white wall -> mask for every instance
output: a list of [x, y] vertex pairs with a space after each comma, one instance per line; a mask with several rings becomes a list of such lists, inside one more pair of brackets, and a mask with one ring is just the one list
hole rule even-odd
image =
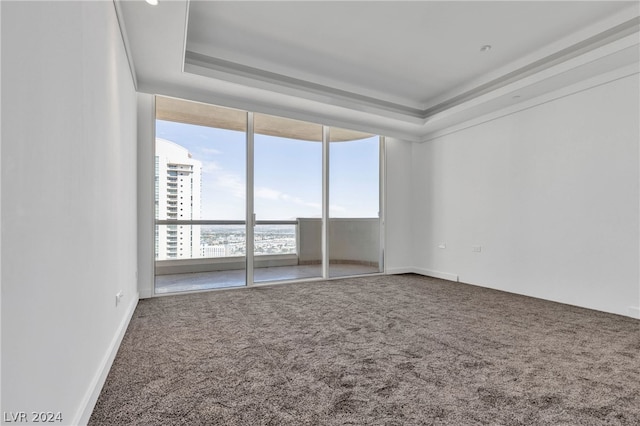
[[[136, 276], [136, 129], [135, 92], [112, 2], [2, 2], [2, 242], [2, 412], [50, 411], [63, 413], [63, 424], [82, 424], [87, 420], [129, 317], [137, 301]], [[120, 290], [125, 294], [116, 308], [115, 295]]]
[[414, 266], [412, 240], [412, 201], [414, 197], [413, 190], [411, 168], [412, 143], [387, 137], [385, 141], [386, 160], [386, 190], [385, 257], [386, 273], [401, 273], [410, 272]]
[[155, 167], [155, 96], [138, 92], [137, 99], [137, 185], [138, 194], [137, 198], [138, 226], [138, 290], [141, 298], [148, 298], [154, 295], [155, 264], [155, 226], [154, 221], [155, 185], [154, 181]]
[[[2, 410], [2, 389], [1, 385], [2, 381], [2, 331], [1, 310], [0, 312], [0, 413]], [[0, 83], [2, 80], [1, 54], [2, 50], [2, 5], [0, 2]], [[2, 260], [2, 238], [0, 238], [0, 310], [2, 305]], [[2, 185], [2, 133], [0, 130], [0, 189]], [[2, 193], [0, 190], [0, 226], [2, 223]], [[2, 102], [0, 102], [0, 129], [2, 129]], [[0, 101], [2, 98], [2, 84], [0, 84]]]
[[[413, 217], [415, 264], [419, 271], [428, 274], [434, 271], [458, 276], [460, 281], [624, 315], [636, 316], [632, 307], [640, 306], [639, 261], [639, 98], [638, 75], [633, 75], [421, 144], [414, 144], [412, 169], [414, 182]], [[481, 252], [472, 252], [472, 246], [481, 246]], [[446, 249], [439, 249], [438, 244], [446, 244]]]

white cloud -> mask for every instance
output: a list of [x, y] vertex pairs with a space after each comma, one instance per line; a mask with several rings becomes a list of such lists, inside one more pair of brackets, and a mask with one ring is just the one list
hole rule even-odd
[[254, 191], [255, 197], [260, 198], [274, 200], [282, 199], [285, 200], [289, 197], [287, 194], [284, 194], [277, 190], [265, 187], [256, 187]]
[[215, 182], [215, 186], [219, 188], [225, 189], [230, 192], [235, 197], [244, 199], [246, 186], [244, 180], [238, 176], [233, 174], [225, 173], [227, 174], [220, 174], [217, 178]]
[[[246, 188], [244, 179], [237, 175], [229, 173], [222, 172], [222, 168], [215, 163], [211, 162], [203, 166], [203, 172], [208, 173], [216, 173], [217, 175], [214, 183], [215, 187], [225, 190], [238, 198], [245, 199], [245, 192]], [[322, 204], [317, 202], [310, 202], [269, 187], [255, 187], [254, 194], [255, 198], [270, 200], [279, 200], [287, 203], [291, 203], [319, 210], [322, 208]], [[345, 211], [346, 209], [340, 206], [331, 206], [331, 210], [336, 212]]]
[[272, 188], [264, 187], [257, 187], [254, 192], [256, 198], [268, 199], [271, 200], [279, 200], [300, 205], [317, 209], [321, 209], [321, 203], [308, 202], [298, 197], [295, 197], [288, 194]]
[[213, 173], [217, 171], [221, 170], [221, 168], [218, 164], [218, 163], [210, 161], [205, 161], [207, 162], [202, 162], [202, 173]]

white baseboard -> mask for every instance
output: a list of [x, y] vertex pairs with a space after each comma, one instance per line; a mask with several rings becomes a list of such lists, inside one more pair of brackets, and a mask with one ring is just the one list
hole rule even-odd
[[640, 319], [640, 307], [628, 307], [628, 315], [633, 318]]
[[116, 334], [110, 344], [107, 352], [101, 362], [97, 372], [92, 381], [90, 386], [85, 395], [72, 424], [77, 425], [87, 425], [106, 379], [114, 360], [123, 338], [131, 319], [139, 300], [139, 294], [135, 294], [119, 327]]
[[457, 282], [459, 279], [458, 275], [449, 273], [431, 270], [421, 268], [411, 267], [394, 267], [392, 268], [387, 268], [386, 273], [389, 274], [398, 274], [413, 273], [421, 275], [433, 277]]
[[415, 268], [411, 267], [395, 267], [391, 268], [387, 268], [386, 271], [387, 274], [399, 274], [414, 273]]
[[458, 275], [444, 272], [436, 271], [420, 268], [412, 268], [412, 272], [418, 274], [438, 278], [457, 282], [459, 279]]

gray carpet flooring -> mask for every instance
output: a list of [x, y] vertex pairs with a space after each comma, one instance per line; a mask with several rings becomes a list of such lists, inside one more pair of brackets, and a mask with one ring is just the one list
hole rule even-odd
[[550, 425], [640, 425], [640, 321], [624, 317], [462, 284], [413, 275], [368, 277], [164, 297], [140, 301], [91, 418], [90, 425]]

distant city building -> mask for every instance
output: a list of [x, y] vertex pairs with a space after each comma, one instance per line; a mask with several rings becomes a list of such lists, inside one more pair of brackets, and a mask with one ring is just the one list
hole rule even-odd
[[205, 258], [214, 257], [225, 257], [226, 255], [226, 247], [222, 245], [211, 246], [209, 245], [203, 245], [202, 248], [201, 253], [202, 257], [207, 257]]
[[[160, 138], [156, 138], [155, 177], [156, 220], [200, 220], [201, 208], [201, 184], [202, 162], [193, 159], [187, 149], [173, 142]], [[202, 257], [201, 246], [200, 225], [158, 225], [156, 229], [156, 260]]]

